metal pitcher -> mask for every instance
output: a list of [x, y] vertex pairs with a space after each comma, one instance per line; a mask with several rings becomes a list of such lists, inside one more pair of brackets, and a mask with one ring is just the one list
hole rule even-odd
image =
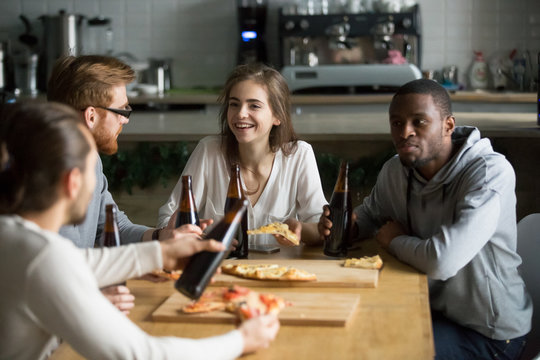
[[42, 80], [45, 86], [51, 74], [52, 69], [56, 60], [64, 56], [77, 56], [82, 54], [82, 47], [83, 29], [84, 25], [83, 21], [84, 17], [82, 15], [68, 14], [62, 9], [57, 15], [44, 15], [39, 18], [43, 24], [43, 31], [44, 37], [43, 41], [44, 47], [44, 52], [42, 55], [42, 61], [44, 64], [45, 73]]

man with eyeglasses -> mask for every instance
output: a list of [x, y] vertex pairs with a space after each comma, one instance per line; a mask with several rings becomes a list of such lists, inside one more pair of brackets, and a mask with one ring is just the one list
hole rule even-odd
[[[126, 85], [134, 80], [134, 72], [128, 65], [113, 57], [93, 55], [75, 57], [71, 56], [57, 60], [49, 80], [47, 96], [48, 100], [67, 104], [79, 110], [94, 138], [99, 152], [109, 155], [116, 153], [118, 149], [117, 139], [124, 125], [128, 123], [131, 112], [126, 93]], [[115, 203], [108, 189], [108, 183], [103, 171], [102, 161], [98, 158], [96, 169], [97, 184], [84, 223], [73, 226], [66, 226], [60, 229], [61, 235], [72, 240], [79, 248], [93, 248], [103, 232], [105, 220], [105, 205]], [[143, 241], [171, 238], [179, 235], [181, 231], [190, 231], [190, 229], [175, 230], [173, 221], [164, 229], [155, 229], [140, 225], [133, 224], [123, 212], [119, 211], [117, 216], [120, 234], [121, 243], [125, 244]], [[127, 314], [134, 305], [134, 298], [126, 287], [120, 285], [102, 289], [105, 296], [121, 311]]]

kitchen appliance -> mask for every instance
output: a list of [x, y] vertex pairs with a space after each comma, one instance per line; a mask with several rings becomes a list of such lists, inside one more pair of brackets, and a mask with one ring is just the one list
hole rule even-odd
[[40, 90], [46, 90], [46, 85], [52, 71], [55, 61], [59, 58], [65, 56], [77, 56], [82, 54], [83, 31], [85, 24], [83, 15], [69, 14], [62, 10], [57, 15], [44, 15], [39, 18], [43, 24], [43, 53], [41, 54], [38, 86]]
[[171, 78], [171, 71], [172, 59], [167, 58], [161, 59], [153, 58], [149, 58], [149, 66], [146, 72], [146, 83], [153, 84], [157, 85], [157, 89], [158, 95], [163, 95], [166, 91], [170, 90], [172, 85]]
[[242, 64], [260, 62], [267, 62], [266, 37], [266, 21], [267, 7], [266, 0], [238, 0], [237, 4], [238, 16], [238, 23], [239, 39], [237, 61], [238, 64]]
[[111, 55], [113, 51], [113, 39], [112, 20], [108, 17], [100, 16], [88, 19], [86, 29], [85, 40], [83, 46], [84, 54]]
[[13, 61], [12, 57], [10, 53], [10, 44], [8, 40], [4, 41], [0, 41], [0, 91], [10, 91], [14, 90], [14, 76]]
[[7, 59], [6, 50], [6, 44], [2, 42], [0, 42], [0, 91], [2, 91], [6, 89], [7, 77], [7, 70], [6, 63]]
[[26, 95], [35, 96], [38, 94], [37, 82], [38, 54], [26, 51], [24, 51], [14, 56], [15, 60], [15, 81], [17, 93]]
[[402, 12], [338, 13], [331, 13], [315, 15], [306, 15], [290, 14], [289, 10], [279, 12], [279, 36], [282, 66], [282, 73], [287, 80], [292, 92], [360, 92], [366, 90], [391, 91], [411, 80], [421, 78], [421, 27], [419, 6], [415, 5]]

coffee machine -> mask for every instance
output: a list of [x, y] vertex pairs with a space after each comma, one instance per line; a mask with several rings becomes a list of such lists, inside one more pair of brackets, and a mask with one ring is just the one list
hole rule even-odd
[[411, 80], [421, 78], [421, 44], [420, 13], [418, 4], [399, 12], [379, 12], [351, 13], [345, 12], [310, 15], [291, 14], [288, 8], [285, 14], [282, 7], [279, 17], [279, 35], [282, 66], [281, 72], [287, 80], [291, 91], [298, 93], [307, 92], [336, 92], [391, 91]]
[[266, 37], [266, 21], [267, 7], [266, 0], [237, 0], [239, 35], [238, 54], [237, 63], [242, 64], [260, 62], [267, 62]]

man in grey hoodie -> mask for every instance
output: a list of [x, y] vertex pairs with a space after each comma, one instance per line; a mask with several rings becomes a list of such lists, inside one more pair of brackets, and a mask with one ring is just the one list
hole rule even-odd
[[[517, 234], [516, 221], [515, 175], [511, 165], [502, 155], [495, 152], [488, 139], [481, 139], [479, 129], [472, 127], [456, 127], [449, 96], [445, 89], [432, 80], [419, 79], [408, 83], [401, 87], [393, 97], [389, 110], [390, 128], [397, 155], [386, 162], [380, 172], [372, 192], [355, 211], [354, 237], [361, 239], [375, 237], [379, 244], [402, 261], [427, 274], [429, 281], [430, 302], [432, 310], [433, 329], [437, 359], [519, 358], [525, 343], [525, 335], [531, 330], [532, 303], [517, 269], [522, 261], [516, 251]], [[326, 207], [318, 225], [321, 239], [330, 232], [329, 212]]]

